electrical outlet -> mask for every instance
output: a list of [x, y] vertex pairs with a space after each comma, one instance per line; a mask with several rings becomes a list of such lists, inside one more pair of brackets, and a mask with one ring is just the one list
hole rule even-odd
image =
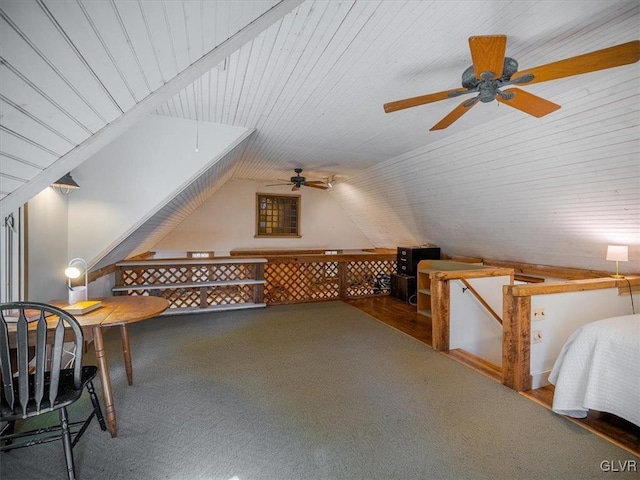
[[533, 330], [532, 333], [532, 343], [541, 343], [542, 341], [542, 331], [540, 330]]
[[545, 320], [545, 308], [543, 307], [533, 307], [532, 312], [532, 321], [538, 321]]

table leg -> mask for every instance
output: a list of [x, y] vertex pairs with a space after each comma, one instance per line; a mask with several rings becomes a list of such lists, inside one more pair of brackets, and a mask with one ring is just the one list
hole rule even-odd
[[100, 326], [93, 327], [95, 351], [98, 365], [103, 394], [105, 414], [108, 429], [112, 437], [117, 437], [117, 430], [116, 417], [107, 359], [106, 354], [102, 329]]
[[120, 325], [121, 331], [121, 336], [123, 351], [124, 361], [126, 372], [128, 384], [131, 385], [133, 384], [133, 378], [131, 357], [128, 332], [126, 325]]

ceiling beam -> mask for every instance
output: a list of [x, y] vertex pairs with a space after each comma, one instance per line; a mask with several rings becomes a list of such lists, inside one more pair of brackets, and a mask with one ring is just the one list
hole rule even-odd
[[81, 164], [140, 120], [142, 116], [151, 113], [177, 93], [217, 65], [230, 55], [281, 19], [305, 1], [303, 0], [283, 0], [232, 36], [214, 48], [162, 86], [110, 123], [63, 156], [34, 178], [5, 197], [0, 202], [0, 213], [2, 217], [21, 206], [55, 181]]

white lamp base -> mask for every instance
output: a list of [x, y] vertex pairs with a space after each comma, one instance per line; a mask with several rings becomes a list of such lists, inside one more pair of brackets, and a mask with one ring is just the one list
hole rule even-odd
[[73, 287], [69, 290], [69, 294], [68, 298], [70, 306], [81, 301], [87, 301], [87, 288], [84, 286], [79, 286], [77, 287]]

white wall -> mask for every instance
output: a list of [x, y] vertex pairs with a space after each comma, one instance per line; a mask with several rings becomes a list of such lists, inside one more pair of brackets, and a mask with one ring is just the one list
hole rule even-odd
[[[451, 281], [450, 286], [450, 349], [461, 348], [497, 365], [502, 365], [502, 327], [468, 289], [463, 292], [464, 284], [459, 281]], [[502, 287], [510, 283], [510, 276], [476, 278], [467, 280], [480, 295], [491, 307], [501, 319], [503, 314]]]
[[[540, 330], [542, 334], [542, 341], [531, 345], [530, 360], [530, 371], [533, 378], [533, 389], [548, 384], [548, 376], [562, 347], [572, 333], [581, 326], [594, 321], [615, 316], [633, 314], [630, 295], [619, 295], [617, 288], [603, 290], [532, 296], [531, 303], [532, 310], [537, 307], [544, 307], [545, 319], [531, 322], [531, 331]], [[634, 294], [633, 299], [636, 313], [640, 312], [640, 294]]]
[[233, 249], [266, 248], [294, 248], [353, 249], [373, 248], [372, 244], [347, 216], [328, 191], [302, 187], [298, 192], [301, 196], [301, 238], [255, 238], [256, 193], [292, 193], [290, 187], [266, 187], [263, 183], [236, 179], [228, 182], [214, 195], [180, 225], [157, 244], [154, 249], [159, 255], [163, 255], [163, 251], [171, 251], [172, 256], [177, 252], [197, 250], [216, 251], [216, 256], [225, 255]]
[[69, 198], [69, 256], [86, 258], [90, 266], [94, 264], [198, 176], [248, 129], [199, 121], [199, 152], [195, 152], [196, 136], [196, 122], [192, 121], [154, 115], [149, 115], [74, 171], [72, 175], [81, 187]]
[[28, 230], [27, 237], [27, 293], [26, 300], [45, 302], [54, 299], [67, 298], [66, 278], [64, 271], [72, 257], [68, 257], [68, 236], [67, 213], [69, 196], [64, 195], [50, 187], [46, 189], [29, 201], [27, 213]]

